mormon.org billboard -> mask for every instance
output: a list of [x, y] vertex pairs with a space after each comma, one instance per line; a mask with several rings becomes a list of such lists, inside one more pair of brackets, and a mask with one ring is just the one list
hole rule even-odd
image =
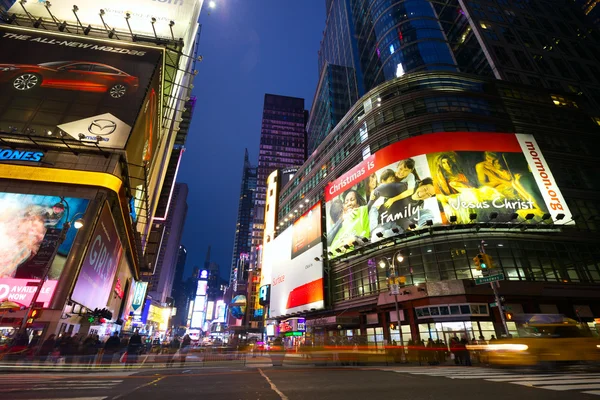
[[374, 241], [427, 225], [445, 225], [454, 222], [460, 224], [494, 221], [498, 223], [528, 220], [532, 223], [540, 222], [547, 213], [557, 224], [572, 223], [571, 214], [532, 135], [470, 132], [444, 132], [424, 135], [397, 142], [373, 154], [326, 187], [327, 245], [332, 258], [354, 249], [352, 243], [363, 238]]

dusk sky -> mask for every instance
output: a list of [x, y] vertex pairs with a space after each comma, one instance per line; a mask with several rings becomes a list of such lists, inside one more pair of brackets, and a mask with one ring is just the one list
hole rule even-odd
[[244, 149], [248, 147], [251, 163], [257, 164], [264, 94], [269, 93], [304, 98], [306, 110], [310, 108], [318, 78], [317, 56], [325, 24], [325, 0], [313, 0], [297, 2], [276, 0], [217, 0], [217, 7], [208, 15], [204, 9], [199, 21], [203, 25], [198, 52], [205, 59], [196, 65], [199, 72], [195, 80], [193, 94], [198, 97], [177, 182], [187, 183], [189, 187], [188, 210], [182, 242], [188, 250], [185, 278], [189, 277], [194, 266], [203, 266], [208, 246], [212, 245], [211, 260], [220, 265], [221, 276], [228, 278], [230, 269], [242, 174]]

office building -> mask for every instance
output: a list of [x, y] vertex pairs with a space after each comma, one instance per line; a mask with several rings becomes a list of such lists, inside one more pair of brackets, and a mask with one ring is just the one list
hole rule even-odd
[[270, 94], [265, 94], [262, 121], [257, 172], [257, 188], [255, 198], [252, 232], [252, 246], [261, 246], [263, 239], [263, 228], [265, 215], [266, 189], [268, 176], [277, 169], [302, 165], [306, 159], [306, 125], [308, 113], [304, 108], [304, 99]]
[[244, 271], [243, 265], [249, 256], [252, 245], [252, 234], [253, 214], [257, 181], [257, 167], [252, 165], [249, 160], [248, 149], [245, 150], [240, 191], [240, 197], [238, 205], [238, 213], [235, 232], [229, 283], [233, 285], [238, 278], [238, 270]]
[[[574, 3], [559, 1], [429, 1], [329, 0], [327, 24], [319, 56], [320, 73], [329, 63], [354, 69], [356, 90], [360, 98], [329, 133], [310, 131], [311, 137], [324, 138], [288, 185], [282, 188], [278, 201], [276, 247], [291, 234], [281, 234], [296, 227], [295, 209], [322, 205], [325, 252], [314, 257], [315, 264], [324, 263], [325, 309], [303, 307], [290, 293], [271, 288], [271, 306], [280, 320], [300, 315], [306, 318], [307, 330], [317, 342], [333, 335], [360, 337], [361, 342], [380, 347], [385, 341], [448, 340], [450, 334], [469, 338], [519, 334], [520, 325], [531, 313], [561, 314], [587, 324], [594, 330], [594, 317], [600, 316], [600, 302], [591, 294], [600, 289], [600, 242], [595, 221], [599, 214], [596, 172], [600, 160], [592, 145], [600, 129], [599, 107], [600, 37]], [[411, 165], [415, 161], [413, 193], [373, 209], [370, 193], [390, 198], [378, 191], [383, 179], [406, 179], [399, 171]], [[365, 216], [352, 227], [340, 222], [338, 211], [348, 195]], [[493, 184], [485, 166], [491, 162], [495, 171], [504, 171], [507, 186]], [[502, 279], [500, 305], [486, 279]], [[479, 253], [493, 257], [492, 271], [485, 270], [478, 261]], [[519, 317], [505, 324], [503, 307]], [[406, 209], [390, 211], [396, 202], [404, 202]], [[393, 291], [397, 293], [399, 310], [396, 314]], [[397, 221], [411, 219], [402, 227]]]
[[187, 203], [188, 187], [186, 183], [175, 183], [172, 198], [172, 203], [166, 219], [161, 230], [162, 234], [160, 240], [159, 251], [156, 258], [156, 264], [154, 274], [144, 276], [144, 280], [148, 281], [148, 293], [151, 298], [159, 303], [164, 303], [171, 294], [176, 270], [183, 231], [188, 207]]
[[[311, 153], [331, 130], [331, 121], [340, 122], [328, 116], [339, 114], [346, 104], [329, 100], [344, 93], [358, 98], [382, 83], [411, 72], [422, 71], [447, 71], [464, 72], [575, 93], [600, 108], [600, 55], [600, 34], [591, 24], [592, 19], [585, 16], [575, 3], [559, 1], [523, 1], [519, 0], [479, 1], [465, 1], [449, 0], [438, 2], [425, 1], [331, 0], [326, 2], [327, 20], [318, 60], [320, 79], [313, 102], [313, 110], [308, 128]], [[334, 96], [327, 89], [330, 64], [347, 67], [343, 79], [336, 79], [339, 85], [346, 81], [346, 88], [337, 87]], [[594, 9], [595, 1], [587, 5], [588, 10]]]

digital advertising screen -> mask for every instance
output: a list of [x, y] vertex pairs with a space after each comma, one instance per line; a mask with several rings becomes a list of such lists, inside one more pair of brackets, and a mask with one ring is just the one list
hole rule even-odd
[[122, 253], [122, 247], [108, 203], [104, 203], [99, 220], [95, 227], [74, 288], [70, 299], [90, 309], [105, 308], [110, 295], [113, 282]]
[[323, 262], [314, 260], [323, 256], [323, 245], [320, 239], [321, 235], [321, 203], [319, 202], [293, 224], [273, 240], [270, 253], [272, 270], [271, 274], [270, 303], [269, 317], [275, 318], [295, 312], [304, 311], [312, 309], [322, 309], [324, 305], [323, 280]]
[[[20, 133], [27, 129], [38, 134], [59, 137], [59, 129], [69, 137], [86, 142], [97, 143], [99, 147], [124, 149], [138, 115], [142, 110], [141, 130], [156, 124], [149, 112], [155, 108], [147, 91], [155, 74], [162, 64], [164, 50], [159, 48], [46, 31], [34, 30], [2, 25], [0, 29], [0, 47], [4, 50], [0, 55], [0, 124], [15, 127]], [[149, 137], [146, 144], [135, 145], [147, 151], [141, 154], [141, 158], [150, 156], [155, 145]], [[152, 131], [148, 128], [146, 135]]]
[[532, 135], [470, 132], [443, 132], [424, 135], [397, 142], [377, 152], [328, 185], [325, 192], [326, 210], [327, 250], [335, 257], [354, 249], [353, 242], [366, 238], [373, 242], [407, 231], [428, 226], [494, 221], [498, 223], [527, 219], [532, 223], [540, 222], [547, 213], [558, 224], [573, 224], [571, 214], [561, 193], [535, 140]]
[[[48, 305], [61, 274], [78, 230], [72, 226], [68, 228], [64, 242], [58, 243], [67, 217], [84, 217], [89, 201], [87, 199], [41, 195], [0, 192], [0, 301], [7, 299], [28, 307], [37, 288], [33, 285], [41, 279], [47, 266], [51, 262], [48, 278], [43, 287], [39, 301]], [[55, 249], [56, 254], [52, 260]]]

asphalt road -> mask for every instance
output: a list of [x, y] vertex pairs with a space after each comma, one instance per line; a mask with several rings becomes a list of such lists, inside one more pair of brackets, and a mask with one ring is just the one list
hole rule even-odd
[[195, 368], [179, 368], [138, 371], [44, 374], [24, 373], [0, 375], [0, 398], [15, 400], [32, 399], [107, 400], [130, 399], [158, 400], [183, 399], [240, 400], [252, 399], [269, 400], [297, 400], [400, 399], [423, 400], [427, 399], [460, 400], [474, 397], [487, 400], [522, 399], [534, 400], [583, 399], [600, 399], [600, 373], [575, 371], [543, 373], [526, 371], [512, 371], [496, 370], [480, 367], [458, 367], [450, 366], [428, 367], [411, 366], [351, 367], [273, 367], [259, 364], [249, 367]]

